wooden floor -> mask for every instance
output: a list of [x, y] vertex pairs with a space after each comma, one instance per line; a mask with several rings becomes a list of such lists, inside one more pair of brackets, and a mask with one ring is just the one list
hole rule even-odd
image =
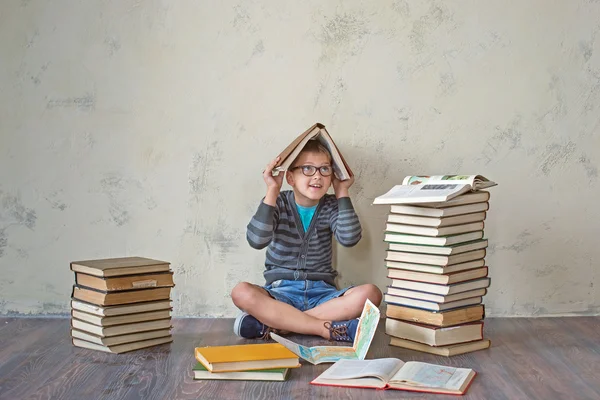
[[[325, 370], [329, 365], [312, 366], [308, 363], [293, 371], [288, 382], [233, 382], [193, 381], [191, 371], [194, 362], [193, 351], [196, 346], [221, 345], [251, 342], [237, 339], [232, 333], [232, 319], [174, 319], [173, 343], [131, 353], [115, 355], [75, 348], [70, 343], [68, 319], [0, 318], [0, 399], [252, 399], [307, 399], [454, 398], [447, 396], [427, 396], [417, 393], [310, 386], [309, 381]], [[485, 333], [492, 341], [492, 349], [450, 358], [439, 357], [391, 347], [383, 331], [384, 323], [380, 324], [367, 358], [395, 357], [405, 360], [416, 360], [474, 369], [479, 373], [464, 399], [600, 399], [600, 317], [573, 317], [568, 318], [510, 319], [486, 319]], [[292, 336], [294, 340], [310, 345], [328, 343], [317, 338]]]

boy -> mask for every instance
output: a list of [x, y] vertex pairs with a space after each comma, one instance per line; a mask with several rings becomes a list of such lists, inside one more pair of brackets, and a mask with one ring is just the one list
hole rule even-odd
[[[367, 298], [377, 305], [381, 303], [382, 293], [375, 285], [369, 284], [337, 290], [334, 280], [338, 273], [331, 267], [332, 247], [332, 233], [340, 244], [347, 247], [354, 246], [361, 238], [361, 226], [347, 192], [354, 181], [354, 177], [342, 182], [333, 174], [331, 155], [317, 140], [310, 140], [285, 175], [288, 183], [294, 190], [280, 192], [284, 175], [272, 176], [272, 171], [279, 159], [274, 160], [266, 166], [263, 175], [267, 188], [267, 193], [247, 227], [247, 239], [252, 248], [261, 249], [267, 247], [264, 276], [267, 286], [261, 287], [244, 281], [236, 285], [231, 294], [234, 304], [244, 312], [234, 322], [234, 331], [237, 335], [248, 339], [262, 337], [267, 339], [270, 331], [294, 332], [302, 334], [317, 335], [329, 340], [353, 342], [358, 320]], [[330, 184], [334, 187], [335, 195], [326, 194]]]

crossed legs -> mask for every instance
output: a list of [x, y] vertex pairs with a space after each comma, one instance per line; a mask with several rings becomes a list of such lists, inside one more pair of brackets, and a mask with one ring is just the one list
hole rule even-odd
[[251, 315], [267, 326], [280, 330], [309, 335], [317, 335], [329, 340], [329, 329], [324, 326], [325, 322], [345, 320], [356, 318], [360, 316], [367, 298], [377, 306], [381, 303], [382, 296], [381, 292], [375, 285], [367, 284], [354, 287], [348, 290], [341, 296], [323, 303], [312, 309], [303, 312], [288, 304], [273, 299], [266, 290], [256, 285], [246, 282], [241, 282], [234, 287], [231, 294], [233, 302], [237, 307]]

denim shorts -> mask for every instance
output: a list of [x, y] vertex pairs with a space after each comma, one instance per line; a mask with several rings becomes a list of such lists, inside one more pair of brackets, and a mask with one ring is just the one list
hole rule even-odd
[[301, 311], [306, 311], [335, 298], [342, 296], [352, 286], [339, 290], [334, 286], [323, 281], [299, 280], [277, 280], [263, 287], [274, 299], [288, 304]]

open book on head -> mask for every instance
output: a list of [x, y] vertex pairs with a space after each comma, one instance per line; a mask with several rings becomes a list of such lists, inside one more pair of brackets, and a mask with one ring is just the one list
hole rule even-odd
[[405, 177], [401, 185], [396, 185], [386, 193], [375, 198], [372, 204], [417, 204], [436, 203], [445, 202], [458, 196], [465, 193], [491, 187], [497, 184], [480, 175], [441, 175], [437, 176], [409, 176]]
[[363, 360], [367, 353], [375, 333], [380, 317], [380, 311], [371, 301], [367, 299], [360, 318], [352, 348], [349, 346], [317, 346], [311, 347], [303, 346], [282, 337], [274, 333], [270, 333], [271, 338], [284, 346], [298, 356], [313, 364], [328, 363], [332, 363], [342, 359], [359, 360]]
[[275, 176], [282, 172], [287, 171], [309, 140], [318, 140], [322, 145], [328, 149], [332, 157], [332, 167], [339, 180], [346, 180], [353, 176], [353, 173], [339, 150], [323, 124], [316, 123], [300, 135], [279, 154], [280, 159], [273, 172]]
[[371, 360], [340, 360], [334, 364], [310, 383], [316, 385], [354, 387], [361, 388], [392, 389], [433, 393], [463, 395], [466, 391], [477, 373], [471, 369], [450, 367], [419, 362], [406, 362], [393, 358], [383, 358]]

